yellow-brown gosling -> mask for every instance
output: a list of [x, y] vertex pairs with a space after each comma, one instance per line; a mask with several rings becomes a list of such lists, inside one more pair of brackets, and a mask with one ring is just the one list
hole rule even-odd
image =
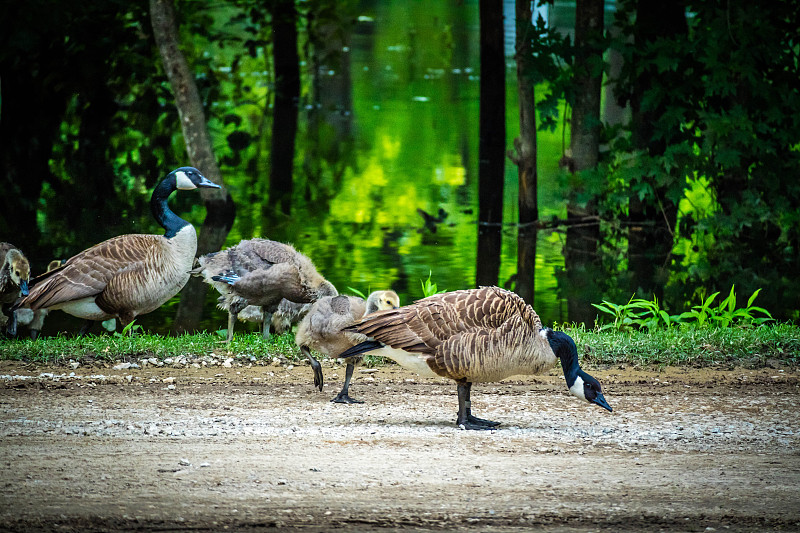
[[21, 297], [29, 294], [30, 265], [28, 260], [21, 251], [12, 244], [7, 242], [0, 242], [0, 327], [4, 326], [8, 335], [12, 337], [16, 335], [17, 323], [17, 318], [12, 306]]
[[234, 324], [238, 314], [248, 306], [260, 306], [264, 312], [262, 332], [264, 338], [269, 338], [269, 327], [274, 313], [282, 299], [301, 304], [312, 303], [322, 297], [339, 295], [334, 286], [318, 273], [311, 260], [290, 245], [270, 240], [257, 238], [242, 241], [233, 247], [197, 258], [200, 266], [192, 272], [201, 276], [221, 294], [220, 307], [229, 311], [227, 341], [232, 340]]
[[402, 366], [423, 376], [448, 378], [456, 381], [458, 393], [458, 411], [456, 424], [464, 429], [492, 429], [500, 423], [477, 418], [471, 414], [470, 391], [472, 383], [499, 381], [509, 376], [541, 374], [560, 360], [569, 392], [575, 396], [611, 410], [603, 395], [600, 382], [580, 369], [575, 343], [567, 334], [542, 327], [541, 320], [531, 307], [515, 293], [496, 287], [484, 287], [477, 289], [456, 291], [434, 295], [407, 306], [368, 315], [347, 329], [366, 336], [368, 340], [340, 353], [338, 357], [348, 357], [367, 352], [390, 358]]
[[[44, 321], [48, 313], [48, 309], [39, 309], [35, 311], [28, 308], [20, 308], [15, 310], [18, 326], [27, 326], [32, 340], [37, 339], [43, 327]], [[53, 260], [48, 264], [46, 272], [48, 272], [64, 264], [65, 260]]]
[[[380, 310], [393, 309], [399, 307], [399, 297], [393, 290], [371, 292], [366, 301], [359, 297], [343, 295], [323, 298], [314, 303], [298, 327], [295, 340], [301, 351], [308, 359], [313, 369], [315, 386], [322, 390], [324, 381], [320, 363], [309, 353], [311, 349], [333, 358], [347, 349], [367, 340], [366, 336], [356, 332], [343, 329], [354, 324], [364, 316]], [[338, 403], [364, 403], [349, 396], [349, 387], [355, 366], [364, 358], [360, 354], [346, 359], [346, 374], [343, 388], [332, 401]]]
[[167, 199], [175, 190], [191, 190], [199, 188], [220, 188], [192, 167], [181, 167], [169, 173], [154, 189], [150, 203], [153, 216], [165, 230], [165, 235], [139, 234], [128, 234], [115, 237], [98, 244], [68, 259], [65, 264], [34, 279], [30, 293], [17, 306], [33, 309], [58, 309], [87, 321], [80, 333], [86, 333], [93, 322], [118, 318], [123, 327], [139, 316], [155, 310], [181, 290], [189, 278], [197, 246], [197, 232], [190, 223], [177, 216], [168, 206]]

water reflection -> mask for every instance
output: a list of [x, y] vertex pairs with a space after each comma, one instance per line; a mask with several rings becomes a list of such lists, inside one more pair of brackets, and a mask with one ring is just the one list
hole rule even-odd
[[[478, 89], [479, 85], [477, 2], [395, 3], [377, 2], [350, 27], [333, 20], [319, 25], [320, 36], [329, 46], [316, 50], [309, 69], [315, 74], [309, 88], [304, 88], [298, 124], [291, 215], [265, 213], [257, 187], [249, 178], [230, 179], [229, 189], [237, 205], [237, 218], [226, 245], [257, 236], [291, 243], [314, 261], [320, 271], [343, 293], [351, 286], [365, 293], [375, 289], [393, 288], [405, 304], [422, 297], [420, 282], [430, 274], [441, 290], [473, 288], [476, 276], [477, 216]], [[541, 232], [537, 238], [535, 307], [546, 324], [566, 320], [565, 303], [558, 296], [555, 273], [563, 267], [561, 233]], [[539, 217], [563, 216], [564, 202], [556, 182], [561, 151], [561, 132], [539, 134]], [[510, 286], [517, 269], [517, 168], [508, 161], [505, 172], [504, 205], [499, 283]], [[513, 68], [507, 70], [508, 146], [518, 133], [515, 75]], [[160, 310], [138, 320], [149, 331], [167, 333], [174, 314], [176, 299]], [[208, 291], [202, 328], [211, 331], [226, 327], [226, 315], [215, 308], [215, 293]]]

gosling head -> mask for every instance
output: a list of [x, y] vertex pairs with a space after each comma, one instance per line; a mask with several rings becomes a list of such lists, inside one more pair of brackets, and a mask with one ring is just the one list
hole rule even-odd
[[570, 335], [547, 328], [542, 330], [542, 334], [547, 340], [556, 356], [560, 359], [569, 391], [572, 395], [598, 405], [611, 412], [613, 410], [606, 401], [603, 395], [600, 383], [593, 377], [580, 369], [576, 345]]
[[6, 263], [8, 267], [9, 276], [13, 284], [19, 287], [22, 296], [27, 296], [29, 292], [28, 284], [30, 277], [30, 266], [26, 257], [18, 249], [10, 249], [6, 256]]
[[395, 291], [389, 290], [383, 291], [373, 291], [368, 297], [366, 305], [367, 309], [366, 313], [368, 314], [380, 310], [394, 309], [400, 307], [399, 297]]

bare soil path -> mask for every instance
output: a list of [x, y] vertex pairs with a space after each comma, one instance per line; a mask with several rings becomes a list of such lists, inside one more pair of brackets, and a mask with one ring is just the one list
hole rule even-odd
[[549, 375], [473, 387], [473, 412], [479, 416], [503, 422], [500, 431], [472, 432], [455, 429], [456, 391], [451, 382], [422, 379], [393, 365], [356, 375], [350, 394], [367, 402], [350, 406], [330, 403], [344, 376], [343, 367], [325, 365], [326, 391], [313, 390], [309, 367], [280, 365], [224, 368], [156, 368], [132, 369], [43, 367], [0, 362], [0, 530], [87, 531], [218, 531], [222, 530], [383, 531], [470, 530], [489, 531], [800, 531], [800, 374], [794, 369], [724, 370], [669, 368], [659, 372], [613, 368], [589, 370], [603, 382], [613, 414], [569, 396], [557, 369]]

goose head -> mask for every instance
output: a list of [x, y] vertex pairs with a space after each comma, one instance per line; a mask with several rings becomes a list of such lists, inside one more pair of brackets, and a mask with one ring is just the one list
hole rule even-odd
[[30, 266], [28, 260], [19, 250], [11, 249], [7, 254], [6, 261], [10, 278], [14, 285], [19, 287], [22, 296], [27, 296], [29, 292], [28, 284], [30, 277]]
[[604, 398], [601, 385], [596, 379], [582, 370], [579, 366], [577, 348], [572, 338], [564, 333], [547, 328], [542, 330], [542, 335], [548, 342], [555, 355], [560, 359], [569, 391], [574, 396], [600, 406], [611, 412], [611, 408]]
[[399, 297], [395, 291], [389, 290], [383, 291], [374, 291], [368, 296], [366, 304], [366, 315], [379, 310], [394, 309], [400, 307]]
[[175, 185], [178, 190], [192, 190], [198, 188], [220, 188], [220, 186], [212, 182], [202, 175], [199, 170], [193, 167], [181, 167], [174, 170], [169, 174], [175, 178]]

